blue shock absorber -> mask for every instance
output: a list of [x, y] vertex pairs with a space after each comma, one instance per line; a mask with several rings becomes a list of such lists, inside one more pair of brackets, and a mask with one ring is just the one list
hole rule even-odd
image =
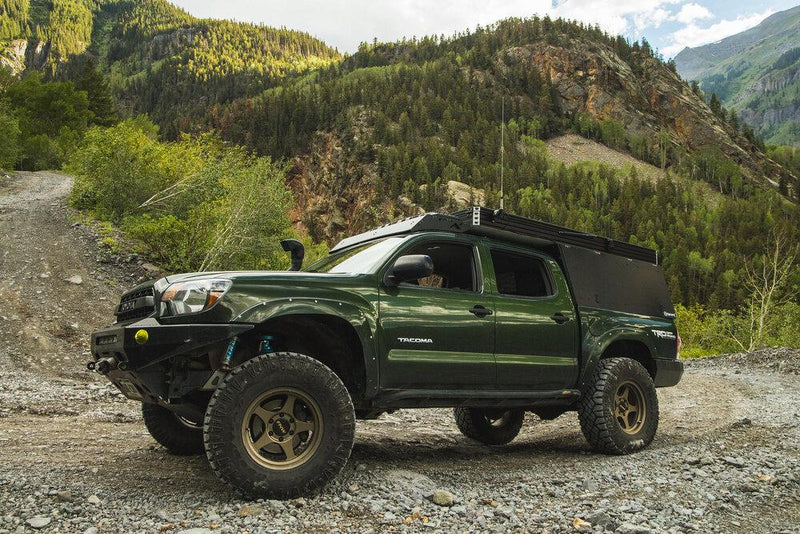
[[272, 343], [275, 337], [271, 335], [266, 335], [261, 338], [261, 345], [259, 353], [262, 354], [268, 354], [274, 351], [273, 350]]
[[238, 343], [238, 336], [235, 336], [230, 342], [227, 349], [224, 357], [221, 364], [221, 370], [226, 371], [230, 370], [230, 366], [232, 358], [235, 352], [236, 347]]

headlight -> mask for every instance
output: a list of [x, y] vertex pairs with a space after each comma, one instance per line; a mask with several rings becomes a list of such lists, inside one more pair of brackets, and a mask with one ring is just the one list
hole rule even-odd
[[232, 284], [230, 280], [211, 279], [213, 280], [200, 280], [174, 283], [168, 286], [161, 295], [161, 303], [165, 304], [169, 311], [168, 315], [179, 315], [203, 311], [211, 307], [225, 294]]

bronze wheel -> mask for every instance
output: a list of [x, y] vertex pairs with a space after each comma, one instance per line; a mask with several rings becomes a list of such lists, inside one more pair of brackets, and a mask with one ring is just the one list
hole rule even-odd
[[309, 396], [299, 390], [291, 388], [276, 388], [265, 393], [253, 402], [246, 412], [242, 425], [242, 438], [247, 452], [255, 462], [265, 467], [276, 470], [292, 469], [306, 462], [316, 451], [321, 441], [324, 426], [321, 412], [317, 403]]
[[150, 434], [162, 445], [173, 454], [180, 455], [187, 455], [200, 454], [204, 451], [203, 438], [203, 426], [178, 415], [164, 407], [156, 404], [144, 403], [142, 407], [143, 420]]
[[652, 442], [657, 429], [659, 416], [658, 400], [653, 380], [642, 364], [629, 358], [607, 358], [600, 361], [593, 376], [583, 389], [578, 406], [578, 414], [583, 434], [595, 450], [611, 454], [627, 454], [643, 448]]
[[488, 445], [504, 445], [513, 440], [518, 434], [523, 423], [525, 411], [520, 409], [505, 410], [501, 409], [487, 409], [458, 407], [454, 411], [456, 423], [461, 433], [467, 437]]
[[509, 410], [504, 411], [500, 410], [487, 410], [482, 414], [488, 424], [495, 428], [500, 428], [509, 424], [513, 417], [514, 412]]
[[644, 395], [640, 387], [632, 381], [625, 381], [617, 389], [614, 399], [614, 412], [621, 429], [628, 434], [637, 434], [645, 424], [647, 414]]
[[254, 357], [231, 370], [212, 396], [206, 412], [204, 428], [205, 448], [211, 467], [218, 476], [250, 498], [289, 498], [308, 493], [325, 485], [343, 468], [350, 454], [354, 440], [355, 414], [350, 396], [343, 382], [331, 369], [317, 360], [297, 353], [278, 352]]

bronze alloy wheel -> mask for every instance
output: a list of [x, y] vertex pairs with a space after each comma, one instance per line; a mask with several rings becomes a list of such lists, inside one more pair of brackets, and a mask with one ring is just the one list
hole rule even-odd
[[175, 418], [177, 419], [179, 423], [189, 429], [202, 430], [203, 426], [202, 423], [197, 423], [190, 420], [184, 417], [175, 414]]
[[467, 437], [488, 445], [504, 445], [513, 440], [518, 434], [522, 426], [525, 414], [524, 409], [515, 409], [505, 410], [501, 408], [478, 408], [458, 407], [454, 409], [455, 421], [461, 433]]
[[245, 413], [242, 424], [242, 438], [248, 454], [258, 464], [271, 470], [289, 470], [302, 465], [312, 457], [318, 448], [323, 434], [323, 422], [320, 408], [312, 398], [298, 389], [290, 388], [275, 388], [259, 396], [250, 406]]
[[488, 410], [484, 413], [484, 417], [489, 425], [496, 428], [504, 427], [506, 425], [512, 420], [514, 413], [510, 410], [503, 411], [497, 410], [498, 411]]
[[635, 383], [631, 381], [625, 381], [619, 385], [614, 397], [614, 414], [621, 429], [626, 433], [631, 435], [636, 434], [641, 430], [645, 423], [647, 415], [646, 404], [644, 395], [640, 387]]

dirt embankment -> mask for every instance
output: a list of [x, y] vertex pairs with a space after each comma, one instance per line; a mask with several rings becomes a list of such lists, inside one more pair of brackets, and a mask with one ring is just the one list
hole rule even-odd
[[[800, 382], [797, 375], [799, 351], [773, 351], [690, 362], [680, 386], [660, 391], [661, 423], [656, 440], [648, 449], [632, 456], [614, 457], [590, 453], [572, 413], [546, 423], [530, 415], [520, 436], [507, 447], [493, 448], [475, 444], [458, 434], [449, 410], [407, 410], [359, 424], [353, 456], [341, 476], [320, 494], [288, 502], [243, 500], [216, 479], [203, 457], [172, 457], [153, 442], [141, 423], [138, 407], [101, 380], [83, 371], [89, 331], [109, 323], [117, 296], [143, 274], [135, 257], [112, 261], [99, 251], [91, 230], [72, 223], [64, 200], [71, 183], [69, 177], [51, 173], [22, 174], [0, 185], [0, 532], [274, 532], [387, 531], [655, 532], [799, 532], [800, 516]], [[437, 506], [426, 498], [436, 489], [448, 490], [455, 498], [451, 506]]]

